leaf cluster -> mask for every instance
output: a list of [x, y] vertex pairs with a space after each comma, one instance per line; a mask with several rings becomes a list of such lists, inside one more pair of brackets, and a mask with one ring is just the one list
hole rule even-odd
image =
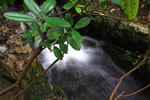
[[[91, 19], [88, 17], [84, 17], [79, 20], [75, 23], [74, 24], [74, 20], [72, 18], [70, 13], [66, 13], [64, 19], [62, 19], [58, 17], [50, 16], [50, 15], [52, 11], [56, 6], [56, 0], [47, 0], [43, 3], [41, 9], [38, 5], [34, 0], [24, 0], [24, 3], [27, 8], [33, 13], [37, 16], [36, 18], [27, 14], [18, 12], [7, 12], [3, 14], [7, 19], [19, 22], [30, 22], [30, 31], [25, 32], [22, 36], [25, 40], [22, 45], [24, 46], [28, 44], [28, 42], [30, 46], [32, 49], [36, 49], [35, 48], [33, 40], [36, 41], [40, 41], [39, 45], [43, 47], [45, 47], [49, 48], [53, 52], [56, 57], [57, 58], [61, 60], [63, 57], [63, 55], [68, 53], [68, 45], [70, 45], [73, 49], [78, 50], [82, 49], [80, 44], [82, 41], [82, 37], [80, 33], [76, 30], [85, 27], [89, 24]], [[41, 42], [42, 34], [47, 34], [47, 39], [46, 39], [42, 41]], [[36, 24], [37, 22], [41, 22], [40, 28], [39, 30]]]

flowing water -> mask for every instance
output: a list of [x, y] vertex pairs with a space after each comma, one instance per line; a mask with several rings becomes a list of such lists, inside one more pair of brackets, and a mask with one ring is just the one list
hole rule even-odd
[[[61, 88], [63, 88], [67, 94], [69, 98], [69, 100], [108, 100], [108, 98], [111, 94], [119, 79], [122, 74], [126, 73], [118, 67], [105, 52], [102, 48], [101, 45], [102, 47], [103, 42], [95, 40], [89, 37], [83, 37], [82, 47], [80, 51], [77, 51], [73, 50], [70, 46], [68, 54], [64, 56], [63, 60], [56, 63], [56, 65], [48, 72], [49, 82], [54, 84]], [[117, 92], [117, 95], [123, 91], [127, 92], [125, 93], [130, 93], [140, 88], [139, 86], [134, 79], [130, 76], [124, 79], [122, 83]], [[40, 61], [44, 68], [46, 68], [56, 59], [54, 55], [48, 49], [44, 49], [38, 57]], [[143, 92], [138, 94], [127, 98], [121, 99], [119, 100], [150, 100], [150, 98], [145, 96]]]
[[[68, 54], [65, 54], [63, 60], [57, 62], [53, 68], [49, 70], [50, 71], [46, 74], [48, 75], [49, 83], [56, 85], [60, 88], [64, 89], [69, 98], [69, 100], [108, 100], [108, 99], [116, 85], [119, 79], [125, 72], [118, 67], [105, 52], [102, 48], [102, 46], [104, 42], [93, 39], [89, 37], [83, 37], [82, 47], [80, 51], [76, 51], [69, 47], [69, 51]], [[117, 91], [116, 95], [117, 95], [124, 91], [127, 93], [131, 93], [136, 90], [140, 88], [140, 83], [137, 83], [135, 79], [134, 80], [131, 76], [127, 76], [129, 77], [125, 78]], [[38, 56], [38, 57], [41, 63], [44, 68], [45, 69], [56, 59], [53, 53], [50, 52], [48, 48], [45, 48]], [[148, 97], [143, 93], [139, 93], [139, 94], [126, 98], [122, 98], [119, 100], [150, 100], [150, 99], [149, 95]], [[37, 48], [38, 47], [39, 41], [34, 43]], [[30, 12], [29, 14], [35, 17], [37, 17], [35, 15]], [[37, 23], [38, 26], [41, 23]]]
[[[119, 79], [125, 72], [118, 67], [105, 52], [101, 47], [103, 43], [104, 42], [98, 41], [89, 37], [83, 37], [82, 47], [80, 51], [77, 51], [73, 50], [70, 46], [68, 54], [64, 56], [63, 60], [56, 63], [54, 67], [52, 69], [51, 68], [47, 74], [49, 79], [49, 83], [53, 83], [59, 87], [64, 89], [67, 94], [69, 98], [69, 100], [108, 100], [108, 99], [116, 85]], [[117, 95], [124, 91], [127, 93], [130, 93], [140, 88], [140, 84], [135, 81], [130, 75], [129, 77], [125, 78], [119, 88], [116, 94]], [[56, 59], [54, 55], [46, 47], [38, 56], [39, 59], [45, 70], [55, 59]], [[150, 100], [150, 99], [149, 95], [148, 97], [143, 93], [139, 93], [139, 94], [126, 98], [119, 99], [122, 100]], [[39, 42], [35, 42], [36, 47], [38, 47]], [[28, 14], [32, 15], [32, 16], [36, 17], [35, 15], [30, 12]], [[40, 23], [37, 24], [40, 25]]]

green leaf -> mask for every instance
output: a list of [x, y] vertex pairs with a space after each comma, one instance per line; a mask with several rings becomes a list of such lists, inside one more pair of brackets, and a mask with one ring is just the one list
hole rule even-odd
[[63, 55], [60, 49], [55, 46], [54, 45], [53, 52], [54, 50], [54, 54], [56, 57], [57, 58], [60, 60], [62, 60], [63, 56]]
[[31, 36], [32, 36], [33, 33], [29, 32], [27, 32], [22, 35], [23, 38], [27, 38]]
[[25, 40], [24, 42], [23, 40], [22, 46], [26, 46], [28, 44], [29, 40]]
[[60, 32], [54, 31], [52, 28], [48, 30], [48, 40], [53, 40], [59, 37], [59, 35], [60, 37], [62, 33]]
[[80, 7], [76, 7], [75, 9], [77, 13], [81, 13], [81, 11], [82, 11]]
[[115, 4], [120, 5], [120, 0], [111, 0], [111, 2], [113, 2]]
[[72, 48], [79, 51], [81, 48], [80, 43], [72, 38], [73, 37], [67, 37], [68, 42]]
[[81, 19], [75, 24], [75, 28], [78, 28], [76, 29], [81, 28], [82, 28], [86, 26], [90, 23], [91, 19], [89, 17], [85, 17]]
[[56, 0], [48, 0], [44, 2], [42, 6], [42, 12], [45, 14], [51, 11], [56, 5]]
[[36, 48], [35, 47], [33, 42], [31, 41], [30, 40], [29, 44], [32, 49]]
[[44, 24], [41, 24], [40, 28], [41, 32], [46, 32], [47, 28], [48, 28], [48, 24], [46, 23], [42, 23]]
[[29, 10], [27, 6], [26, 6], [24, 2], [23, 1], [22, 5], [24, 9], [25, 10]]
[[3, 16], [10, 20], [21, 22], [39, 22], [40, 20], [41, 19], [37, 19], [29, 15], [23, 13], [17, 12], [7, 12], [3, 14]]
[[64, 19], [69, 22], [72, 27], [73, 24], [73, 20], [70, 13], [66, 13], [65, 16], [65, 18]]
[[42, 46], [47, 46], [47, 47], [51, 46], [51, 45], [50, 41], [46, 41], [44, 42], [40, 42], [39, 45]]
[[74, 30], [72, 30], [72, 33], [71, 31], [73, 39], [79, 42], [82, 42], [82, 37], [78, 31]]
[[4, 0], [7, 1], [8, 4], [13, 5], [14, 5], [15, 0]]
[[39, 33], [32, 33], [32, 36], [35, 37], [39, 35]]
[[138, 11], [139, 5], [139, 0], [120, 0], [120, 5], [124, 13], [125, 18], [127, 18], [129, 20], [135, 19]]
[[71, 2], [69, 2], [64, 5], [64, 9], [70, 9], [73, 5], [73, 3]]
[[33, 0], [24, 0], [25, 5], [29, 8], [28, 9], [37, 15], [40, 16], [40, 9], [36, 2]]
[[38, 35], [35, 37], [35, 41], [38, 41], [40, 39], [40, 35]]
[[68, 46], [62, 42], [59, 44], [59, 48], [63, 51], [62, 52], [67, 54], [68, 50]]
[[37, 24], [32, 24], [31, 23], [30, 28], [32, 31], [32, 32], [36, 33], [38, 30], [37, 26], [35, 25]]
[[86, 6], [83, 5], [79, 5], [79, 4], [76, 6], [82, 8]]
[[0, 0], [0, 7], [4, 10], [8, 9], [8, 5], [6, 0]]
[[52, 84], [49, 85], [49, 86], [52, 91], [54, 88]]
[[99, 0], [99, 8], [101, 9], [105, 9], [107, 7], [106, 2], [106, 0]]
[[63, 89], [59, 88], [58, 89], [59, 91], [61, 96], [62, 96], [66, 99], [64, 100], [68, 100], [68, 96], [67, 95], [64, 91]]
[[50, 26], [55, 27], [59, 27], [70, 28], [72, 26], [69, 24], [70, 23], [58, 17], [48, 17], [46, 18], [45, 19], [45, 20]]
[[57, 40], [58, 43], [62, 43], [60, 42], [65, 43], [63, 42], [67, 41], [67, 37], [69, 36], [65, 34]]

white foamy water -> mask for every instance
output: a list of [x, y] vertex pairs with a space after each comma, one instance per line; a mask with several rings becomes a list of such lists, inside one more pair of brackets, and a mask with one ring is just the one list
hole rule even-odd
[[[118, 67], [118, 66], [114, 64], [110, 57], [105, 53], [101, 46], [102, 43], [103, 45], [103, 42], [98, 41], [88, 37], [83, 37], [82, 47], [80, 51], [73, 50], [70, 46], [68, 54], [65, 54], [63, 60], [60, 61], [56, 63], [54, 67], [50, 70], [48, 74], [50, 84], [51, 83], [52, 83], [65, 90], [69, 97], [69, 100], [108, 100], [108, 98], [116, 85], [119, 79], [125, 72]], [[129, 92], [137, 90], [140, 86], [136, 85], [136, 81], [130, 76], [124, 80], [118, 90], [117, 94], [121, 93], [123, 91]], [[53, 53], [51, 53], [48, 49], [44, 49], [38, 57], [40, 61], [44, 68], [45, 69], [56, 59]], [[128, 98], [122, 99], [120, 100], [150, 100], [149, 98], [143, 95], [139, 94], [138, 95], [132, 96]]]

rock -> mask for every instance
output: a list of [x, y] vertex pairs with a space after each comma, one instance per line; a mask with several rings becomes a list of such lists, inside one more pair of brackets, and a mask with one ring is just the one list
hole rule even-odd
[[[16, 88], [14, 89], [10, 91], [9, 91], [3, 95], [0, 96], [0, 100], [10, 100], [10, 98], [11, 98], [15, 95], [17, 95], [15, 94], [19, 92], [19, 90], [20, 89]], [[0, 76], [0, 90], [2, 90], [8, 87], [8, 86], [12, 85], [12, 83], [4, 78], [5, 77]], [[24, 100], [24, 94], [20, 96], [19, 96], [18, 100]]]
[[144, 34], [148, 34], [148, 25], [146, 25], [144, 24], [131, 22], [121, 21], [121, 24], [119, 26], [120, 29], [126, 29], [133, 28], [136, 32], [140, 32]]
[[7, 47], [5, 46], [0, 46], [0, 53], [5, 53], [7, 51]]

